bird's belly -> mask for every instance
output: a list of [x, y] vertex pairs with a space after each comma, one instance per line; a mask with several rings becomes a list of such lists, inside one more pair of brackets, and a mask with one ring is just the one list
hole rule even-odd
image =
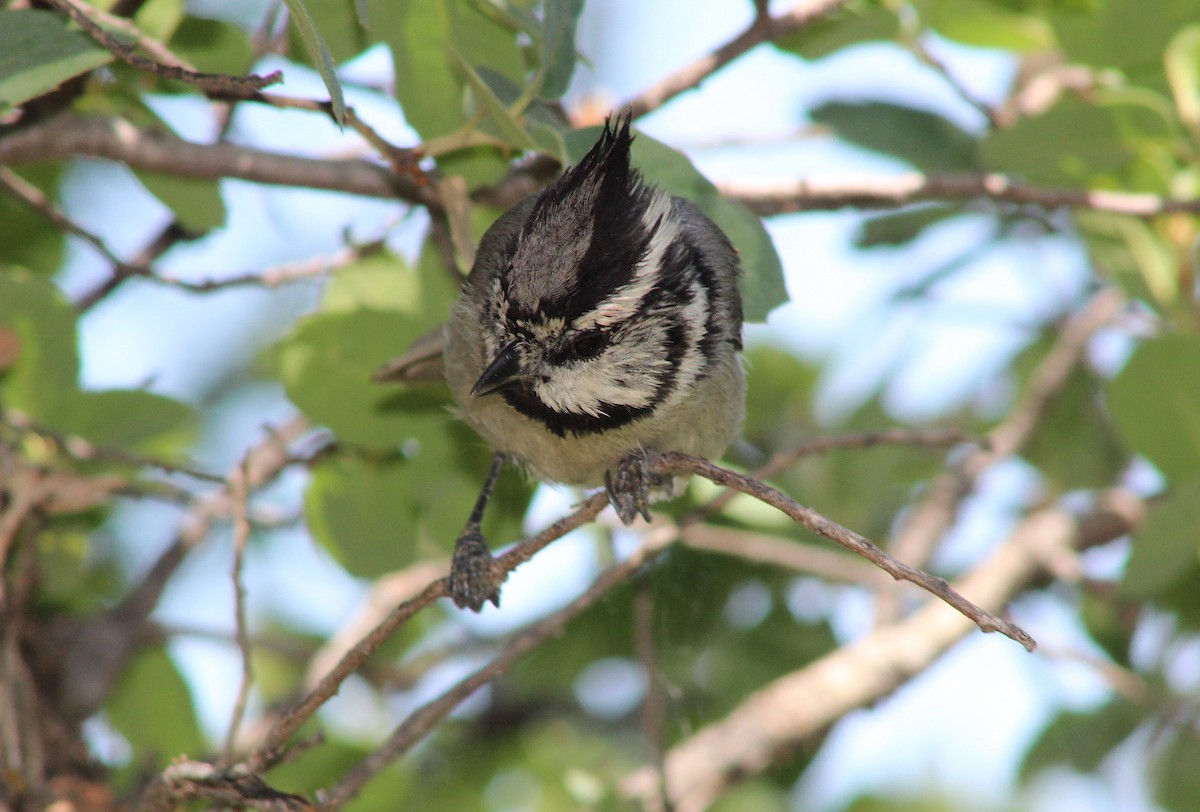
[[740, 365], [731, 358], [732, 363], [704, 382], [704, 386], [684, 402], [621, 427], [590, 434], [557, 436], [540, 422], [517, 412], [500, 397], [472, 398], [462, 415], [495, 450], [507, 454], [525, 468], [531, 476], [544, 481], [591, 487], [603, 485], [605, 472], [614, 469], [619, 461], [638, 448], [689, 453], [708, 458], [719, 457], [740, 431], [744, 385]]

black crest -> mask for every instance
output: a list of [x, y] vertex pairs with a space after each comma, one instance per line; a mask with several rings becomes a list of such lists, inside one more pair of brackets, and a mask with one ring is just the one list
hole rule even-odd
[[[560, 316], [569, 320], [590, 310], [631, 279], [636, 266], [646, 252], [653, 230], [642, 221], [653, 194], [630, 163], [630, 115], [607, 119], [602, 134], [582, 160], [540, 194], [522, 230], [522, 239], [543, 243], [530, 252], [557, 251], [559, 262], [541, 263], [541, 270], [553, 278], [546, 278], [534, 305], [543, 315]], [[511, 297], [521, 304], [521, 295]]]

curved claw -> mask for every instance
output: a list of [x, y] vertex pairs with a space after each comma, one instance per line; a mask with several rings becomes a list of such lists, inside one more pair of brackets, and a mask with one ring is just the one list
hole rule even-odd
[[605, 487], [609, 500], [623, 524], [630, 525], [638, 515], [650, 522], [649, 507], [651, 488], [661, 485], [663, 478], [652, 472], [655, 452], [642, 449], [636, 449], [621, 460], [614, 471], [605, 472]]
[[488, 600], [499, 608], [499, 581], [494, 557], [477, 525], [468, 525], [456, 541], [449, 577], [448, 594], [459, 608], [468, 608], [478, 613]]

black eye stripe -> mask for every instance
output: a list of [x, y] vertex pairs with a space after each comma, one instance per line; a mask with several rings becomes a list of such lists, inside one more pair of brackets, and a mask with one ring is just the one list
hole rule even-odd
[[560, 345], [552, 354], [552, 359], [559, 364], [590, 360], [596, 358], [608, 347], [612, 340], [612, 333], [605, 329], [591, 329], [577, 332], [573, 334], [566, 336]]
[[594, 358], [601, 354], [611, 341], [611, 333], [601, 330], [589, 330], [576, 335], [569, 343], [568, 348], [571, 355], [576, 359], [583, 360]]

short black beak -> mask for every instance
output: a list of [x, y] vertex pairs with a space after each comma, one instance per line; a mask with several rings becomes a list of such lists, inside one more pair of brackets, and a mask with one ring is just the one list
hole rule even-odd
[[505, 346], [500, 351], [483, 372], [472, 388], [471, 395], [476, 396], [482, 396], [496, 393], [515, 382], [520, 377], [520, 359], [518, 349], [518, 342], [514, 340]]

